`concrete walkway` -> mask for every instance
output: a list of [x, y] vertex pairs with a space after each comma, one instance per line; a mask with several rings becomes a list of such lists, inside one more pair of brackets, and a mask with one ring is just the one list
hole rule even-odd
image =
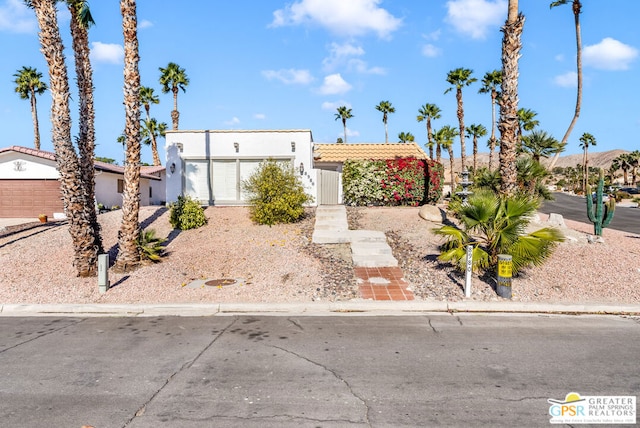
[[414, 300], [414, 295], [408, 288], [408, 283], [404, 280], [402, 271], [398, 266], [398, 262], [393, 255], [384, 232], [367, 230], [349, 230], [345, 205], [320, 205], [316, 210], [316, 219], [312, 242], [320, 244], [330, 244], [349, 243], [351, 248], [354, 271], [362, 298], [377, 300]]

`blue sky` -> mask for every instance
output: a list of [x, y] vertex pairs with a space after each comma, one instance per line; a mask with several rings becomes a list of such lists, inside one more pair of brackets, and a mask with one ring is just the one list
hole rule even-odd
[[[389, 141], [396, 141], [399, 132], [411, 132], [420, 144], [426, 143], [425, 123], [415, 121], [419, 107], [432, 102], [442, 109], [442, 118], [432, 122], [435, 129], [448, 124], [457, 127], [455, 91], [445, 94], [447, 72], [460, 67], [471, 69], [478, 82], [464, 88], [465, 125], [480, 124], [491, 129], [491, 108], [489, 95], [477, 93], [484, 73], [501, 68], [501, 28], [506, 18], [507, 0], [281, 0], [189, 1], [138, 1], [138, 14], [142, 85], [154, 87], [162, 102], [152, 106], [151, 115], [171, 127], [172, 94], [162, 94], [158, 69], [174, 61], [186, 70], [191, 84], [178, 96], [181, 129], [312, 129], [314, 142], [334, 142], [343, 135], [342, 123], [333, 118], [339, 105], [351, 107], [354, 117], [348, 121], [348, 142], [385, 142], [382, 114], [374, 109], [379, 102], [388, 99], [397, 110], [388, 119]], [[584, 1], [581, 15], [584, 82], [581, 114], [569, 140], [565, 154], [580, 153], [579, 138], [586, 131], [597, 139], [596, 152], [614, 149], [640, 150], [640, 103], [637, 90], [640, 64], [640, 28], [637, 24], [640, 2], [630, 0]], [[520, 8], [526, 17], [519, 80], [520, 106], [538, 112], [539, 128], [561, 140], [572, 118], [576, 99], [575, 30], [570, 4], [550, 9], [550, 0], [520, 0]], [[1, 146], [33, 146], [33, 130], [29, 102], [16, 95], [13, 74], [24, 66], [36, 67], [48, 82], [48, 70], [39, 48], [35, 15], [18, 0], [0, 0], [0, 41], [4, 51], [0, 67], [0, 124], [5, 138]], [[124, 126], [122, 27], [118, 1], [92, 1], [90, 5], [96, 24], [90, 31], [95, 88], [97, 155], [122, 160], [122, 147], [116, 140]], [[48, 93], [37, 98], [43, 150], [52, 150], [49, 117], [51, 98]], [[73, 55], [69, 48], [68, 12], [62, 10], [58, 17], [66, 48], [69, 73], [73, 79]], [[150, 150], [145, 146], [142, 161], [151, 162]], [[72, 115], [77, 109], [77, 97], [72, 93]], [[481, 151], [488, 151], [482, 138]], [[458, 141], [453, 151], [459, 156]]]

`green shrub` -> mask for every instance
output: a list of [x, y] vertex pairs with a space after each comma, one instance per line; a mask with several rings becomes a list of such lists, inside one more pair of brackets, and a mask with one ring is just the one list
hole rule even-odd
[[200, 203], [187, 196], [179, 196], [178, 201], [170, 206], [170, 223], [174, 229], [188, 230], [204, 226], [207, 222], [203, 209]]
[[305, 193], [303, 185], [291, 166], [270, 159], [261, 163], [255, 172], [248, 179], [243, 181], [243, 190], [247, 192], [250, 205], [250, 215], [253, 222], [260, 224], [272, 225], [278, 223], [290, 223], [300, 220], [304, 215], [304, 205], [313, 201], [312, 197]]
[[616, 202], [620, 202], [623, 199], [630, 199], [632, 196], [628, 192], [624, 191], [617, 191], [615, 194], [615, 196]]
[[167, 239], [156, 237], [154, 229], [141, 231], [139, 238], [138, 245], [142, 258], [150, 260], [154, 262], [160, 262], [162, 259], [164, 251], [164, 246], [162, 245]]

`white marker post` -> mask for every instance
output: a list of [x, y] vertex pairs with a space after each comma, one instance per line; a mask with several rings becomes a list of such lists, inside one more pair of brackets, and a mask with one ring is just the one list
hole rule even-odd
[[471, 297], [471, 289], [472, 267], [472, 259], [473, 245], [467, 245], [466, 250], [466, 267], [465, 290], [465, 297]]
[[108, 277], [109, 255], [107, 254], [99, 254], [98, 257], [98, 279], [99, 293], [102, 294], [108, 290], [110, 285]]

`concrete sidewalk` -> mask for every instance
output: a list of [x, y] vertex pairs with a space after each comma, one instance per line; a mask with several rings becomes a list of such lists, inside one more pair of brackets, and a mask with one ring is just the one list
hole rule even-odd
[[575, 315], [621, 315], [640, 316], [640, 305], [586, 304], [566, 304], [501, 301], [497, 302], [469, 301], [448, 302], [444, 301], [388, 301], [354, 300], [335, 302], [276, 303], [228, 303], [196, 304], [8, 304], [0, 305], [0, 317], [44, 316], [65, 317], [103, 317], [108, 316], [121, 317], [180, 316], [200, 317], [207, 316], [229, 316], [253, 314], [276, 316], [401, 316], [416, 315], [420, 316], [431, 313], [542, 314]]

